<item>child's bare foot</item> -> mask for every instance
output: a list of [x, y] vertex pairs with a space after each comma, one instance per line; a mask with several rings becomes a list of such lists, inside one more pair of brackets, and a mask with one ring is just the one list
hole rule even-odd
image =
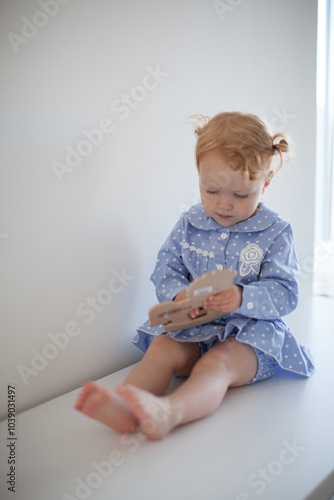
[[118, 387], [117, 392], [128, 406], [133, 412], [139, 421], [141, 426], [141, 430], [149, 440], [157, 440], [162, 438], [170, 432], [177, 424], [175, 408], [172, 410], [168, 397], [158, 397], [148, 392], [138, 388], [130, 384], [125, 384]]
[[121, 433], [126, 433], [135, 432], [137, 429], [139, 424], [137, 418], [133, 413], [116, 394], [111, 394], [105, 389], [91, 382], [85, 384], [76, 402], [75, 409], [94, 419], [99, 421]]

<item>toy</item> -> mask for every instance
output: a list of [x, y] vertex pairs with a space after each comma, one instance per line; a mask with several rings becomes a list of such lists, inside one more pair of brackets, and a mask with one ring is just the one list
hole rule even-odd
[[169, 332], [188, 328], [201, 325], [222, 317], [225, 313], [207, 310], [202, 310], [200, 315], [193, 319], [190, 318], [188, 314], [191, 310], [197, 307], [201, 307], [202, 303], [209, 297], [213, 295], [229, 289], [233, 285], [233, 280], [237, 275], [236, 271], [229, 269], [222, 270], [215, 270], [204, 274], [191, 282], [187, 289], [187, 298], [179, 301], [168, 301], [162, 302], [153, 306], [149, 309], [149, 323], [150, 327], [156, 326], [160, 324], [165, 325], [165, 330]]

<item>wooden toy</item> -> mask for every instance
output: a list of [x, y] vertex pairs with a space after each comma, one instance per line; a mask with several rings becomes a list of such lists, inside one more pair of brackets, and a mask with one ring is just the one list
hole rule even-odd
[[229, 269], [215, 270], [204, 274], [191, 282], [187, 289], [187, 298], [179, 301], [168, 301], [162, 302], [153, 306], [149, 309], [149, 323], [150, 327], [156, 326], [160, 324], [164, 325], [167, 332], [172, 331], [179, 330], [201, 325], [207, 323], [223, 316], [223, 312], [212, 311], [208, 310], [202, 310], [199, 316], [193, 319], [187, 314], [193, 309], [197, 307], [201, 307], [202, 303], [209, 297], [213, 295], [229, 289], [233, 285], [233, 280], [237, 275], [236, 271]]

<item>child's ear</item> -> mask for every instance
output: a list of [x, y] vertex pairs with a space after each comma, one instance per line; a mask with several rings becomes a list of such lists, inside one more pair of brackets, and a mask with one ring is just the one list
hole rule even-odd
[[263, 194], [269, 185], [273, 177], [274, 173], [273, 171], [269, 171], [266, 176], [265, 182], [263, 187], [262, 194]]

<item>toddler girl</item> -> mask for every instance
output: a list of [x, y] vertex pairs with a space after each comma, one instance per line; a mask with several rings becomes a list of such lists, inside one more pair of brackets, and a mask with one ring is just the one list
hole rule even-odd
[[[152, 278], [159, 301], [186, 299], [186, 289], [191, 281], [209, 271], [228, 268], [236, 270], [238, 274], [232, 287], [228, 290], [210, 297], [202, 304], [204, 309], [222, 312], [222, 317], [204, 325], [167, 333], [162, 325], [150, 328], [147, 321], [140, 328], [134, 342], [145, 354], [113, 395], [94, 383], [85, 384], [75, 408], [122, 433], [134, 432], [139, 426], [148, 439], [157, 440], [169, 433], [173, 428], [209, 415], [217, 409], [229, 388], [257, 382], [273, 376], [277, 367], [308, 377], [314, 372], [314, 365], [308, 349], [296, 340], [281, 318], [295, 309], [298, 295], [296, 277], [298, 268], [291, 226], [259, 200], [274, 176], [273, 159], [278, 155], [278, 170], [284, 162], [283, 153], [291, 154], [291, 148], [285, 134], [272, 134], [258, 117], [235, 112], [218, 114], [213, 118], [198, 121], [194, 128], [198, 138], [196, 148], [196, 161], [199, 177], [201, 202], [182, 215], [159, 252]], [[170, 395], [164, 395], [173, 375], [187, 376], [185, 381]], [[193, 319], [200, 314], [200, 308], [195, 308], [188, 315]]]

